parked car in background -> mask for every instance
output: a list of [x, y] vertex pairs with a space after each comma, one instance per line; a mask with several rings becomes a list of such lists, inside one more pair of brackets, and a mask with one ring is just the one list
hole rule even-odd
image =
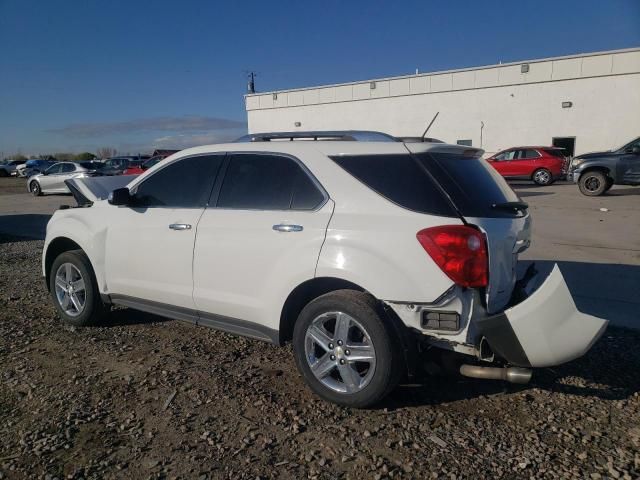
[[33, 160], [28, 160], [25, 164], [21, 165], [16, 168], [16, 172], [17, 176], [22, 177], [29, 177], [38, 173], [41, 173], [54, 164], [58, 162], [54, 160], [31, 159]]
[[[517, 256], [530, 245], [531, 219], [526, 206], [493, 168], [481, 159], [482, 150], [431, 142], [405, 143], [380, 135], [376, 141], [358, 141], [358, 132], [289, 132], [253, 135], [244, 143], [210, 145], [185, 150], [136, 177], [75, 178], [67, 181], [81, 207], [56, 211], [48, 223], [41, 268], [57, 312], [65, 322], [79, 327], [101, 320], [112, 303], [280, 344], [291, 342], [299, 371], [312, 390], [326, 400], [353, 407], [367, 407], [383, 399], [407, 373], [414, 373], [422, 362], [421, 351], [457, 353], [462, 375], [527, 383], [532, 368], [558, 365], [583, 355], [605, 330], [607, 321], [578, 312], [557, 265], [543, 283], [531, 269], [519, 282], [516, 277]], [[325, 135], [338, 141], [270, 141], [282, 139], [325, 140]], [[138, 245], [154, 245], [131, 252], [132, 240]]]
[[606, 152], [596, 152], [579, 155], [572, 160], [570, 168], [569, 177], [579, 186], [579, 190], [586, 196], [596, 196], [604, 194], [614, 185], [640, 185], [640, 136], [618, 149]]
[[563, 149], [555, 147], [534, 146], [516, 147], [501, 151], [486, 159], [506, 179], [531, 180], [540, 185], [549, 185], [556, 180], [563, 178], [566, 174], [568, 161], [563, 154]]
[[26, 160], [12, 160], [5, 164], [0, 164], [0, 177], [15, 176], [17, 167], [26, 163]]
[[143, 173], [148, 169], [155, 165], [162, 160], [167, 157], [173, 154], [178, 152], [180, 150], [168, 151], [160, 155], [156, 155], [150, 158], [137, 167], [133, 165], [128, 167], [123, 173], [125, 175], [138, 175]]
[[53, 165], [43, 172], [34, 175], [28, 178], [27, 183], [28, 190], [35, 196], [37, 196], [48, 193], [71, 193], [64, 181], [73, 178], [88, 176], [92, 173], [77, 162], [60, 162]]
[[100, 173], [105, 166], [105, 163], [100, 161], [94, 160], [90, 160], [92, 161], [84, 161], [78, 162], [81, 166], [91, 172], [98, 173]]
[[101, 174], [106, 176], [121, 175], [128, 167], [139, 166], [149, 157], [129, 156], [120, 156], [107, 159], [104, 163], [104, 167], [100, 171]]

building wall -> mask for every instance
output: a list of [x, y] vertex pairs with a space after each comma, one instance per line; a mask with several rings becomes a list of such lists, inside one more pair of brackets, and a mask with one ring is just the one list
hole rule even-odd
[[[359, 129], [380, 131], [401, 136], [420, 136], [437, 111], [441, 113], [427, 134], [451, 143], [467, 139], [490, 153], [516, 145], [552, 144], [552, 137], [576, 137], [576, 154], [616, 147], [640, 135], [640, 49], [631, 50], [519, 63], [321, 87], [246, 96], [249, 132], [270, 131]], [[528, 73], [522, 73], [522, 63], [529, 65]], [[571, 108], [562, 108], [562, 102], [572, 102]]]

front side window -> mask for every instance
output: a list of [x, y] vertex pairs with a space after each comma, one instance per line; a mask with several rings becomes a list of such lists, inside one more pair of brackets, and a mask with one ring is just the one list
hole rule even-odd
[[507, 151], [495, 156], [494, 158], [499, 161], [504, 161], [513, 160], [515, 156], [516, 151], [512, 150], [508, 151]]
[[135, 189], [134, 198], [134, 206], [139, 207], [203, 208], [207, 205], [213, 184], [224, 159], [224, 155], [205, 155], [194, 157], [188, 157], [169, 164], [146, 179]]
[[312, 210], [318, 207], [324, 200], [324, 195], [309, 176], [297, 162], [291, 158], [283, 156], [271, 154], [250, 153], [232, 155], [221, 189], [217, 204], [218, 208], [269, 210]]

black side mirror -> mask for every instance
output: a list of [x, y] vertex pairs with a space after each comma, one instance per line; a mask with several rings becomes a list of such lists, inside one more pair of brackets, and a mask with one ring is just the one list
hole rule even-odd
[[631, 153], [636, 155], [640, 155], [640, 145], [636, 145], [631, 148]]
[[128, 205], [132, 202], [132, 197], [128, 188], [119, 188], [114, 190], [109, 194], [108, 198], [108, 202], [113, 205]]

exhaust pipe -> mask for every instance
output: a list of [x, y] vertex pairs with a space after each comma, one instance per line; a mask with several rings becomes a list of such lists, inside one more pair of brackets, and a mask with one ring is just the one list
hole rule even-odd
[[486, 367], [464, 364], [460, 366], [460, 373], [464, 376], [468, 377], [484, 379], [503, 380], [511, 383], [524, 384], [528, 383], [531, 379], [532, 373], [531, 369], [516, 367]]

